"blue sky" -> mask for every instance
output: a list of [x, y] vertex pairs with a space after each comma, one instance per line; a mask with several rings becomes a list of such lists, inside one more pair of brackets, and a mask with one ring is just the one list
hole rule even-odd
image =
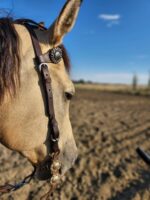
[[[69, 52], [72, 62], [72, 70], [71, 75], [73, 79], [78, 79], [82, 78], [86, 80], [90, 80], [99, 82], [122, 83], [130, 83], [134, 72], [138, 74], [140, 83], [147, 83], [148, 73], [150, 70], [150, 0], [84, 0], [77, 22], [72, 32], [68, 34], [64, 40], [64, 42]], [[5, 8], [6, 10], [11, 11], [11, 15], [16, 18], [24, 17], [33, 19], [37, 21], [45, 21], [47, 27], [54, 21], [65, 2], [64, 0], [9, 0], [0, 0], [0, 8]]]

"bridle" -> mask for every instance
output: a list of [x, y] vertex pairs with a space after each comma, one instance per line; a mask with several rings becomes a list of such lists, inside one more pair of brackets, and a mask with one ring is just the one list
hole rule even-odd
[[[35, 31], [35, 29], [39, 29], [44, 31], [48, 29], [35, 22], [31, 20], [21, 19], [19, 20], [14, 21], [15, 24], [19, 24], [24, 25], [27, 29], [29, 31], [33, 46], [35, 55], [35, 59], [34, 60], [37, 67], [37, 70], [39, 74], [40, 74], [42, 78], [42, 82], [45, 93], [46, 99], [46, 105], [47, 115], [49, 120], [48, 125], [51, 134], [50, 141], [51, 152], [49, 155], [50, 161], [51, 159], [50, 170], [51, 176], [50, 185], [50, 189], [49, 193], [53, 191], [56, 188], [60, 181], [61, 177], [60, 175], [61, 165], [59, 161], [59, 157], [60, 151], [58, 144], [59, 138], [59, 130], [56, 118], [55, 117], [54, 107], [53, 102], [53, 97], [51, 83], [51, 79], [48, 68], [48, 63], [52, 63], [56, 64], [60, 62], [62, 58], [62, 51], [60, 46], [59, 48], [59, 46], [48, 51], [47, 53], [43, 54], [37, 37]], [[17, 190], [19, 189], [30, 182], [33, 178], [35, 174], [36, 169], [34, 169], [34, 171], [28, 176], [20, 182], [14, 185], [10, 184], [7, 184], [3, 186], [0, 186], [0, 193], [5, 193]]]

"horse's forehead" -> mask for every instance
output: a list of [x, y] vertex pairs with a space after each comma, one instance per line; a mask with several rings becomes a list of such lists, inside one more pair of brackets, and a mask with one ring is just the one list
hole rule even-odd
[[[16, 24], [15, 27], [15, 28], [18, 33], [20, 40], [21, 49], [23, 56], [30, 50], [32, 49], [33, 51], [33, 47], [30, 34], [26, 28], [25, 26], [20, 25]], [[44, 31], [37, 30], [35, 31], [37, 36], [43, 53], [47, 52], [48, 50], [52, 48], [49, 43], [47, 35]]]
[[[25, 26], [20, 25], [16, 24], [15, 27], [15, 28], [18, 33], [20, 41], [20, 53], [22, 64], [24, 60], [29, 62], [30, 58], [33, 61], [31, 58], [35, 58], [33, 57], [35, 56], [32, 42], [30, 34], [26, 28]], [[38, 38], [39, 43], [43, 54], [47, 52], [51, 49], [53, 48], [50, 44], [50, 38], [47, 32], [36, 29], [35, 32]], [[61, 47], [63, 51], [63, 62], [57, 64], [57, 69], [61, 69], [62, 71], [66, 72], [67, 69], [68, 73], [71, 67], [70, 64], [70, 60], [67, 52], [64, 46], [62, 44]], [[66, 69], [66, 70], [63, 69], [67, 68]], [[59, 67], [60, 66], [62, 67]]]

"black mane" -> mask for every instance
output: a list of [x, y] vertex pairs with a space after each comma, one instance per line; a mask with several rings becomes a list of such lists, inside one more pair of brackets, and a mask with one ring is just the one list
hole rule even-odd
[[0, 102], [3, 100], [5, 93], [9, 93], [12, 97], [13, 96], [16, 94], [16, 89], [18, 85], [19, 87], [20, 82], [20, 78], [19, 74], [20, 68], [19, 46], [19, 37], [14, 27], [13, 19], [11, 18], [0, 18]]

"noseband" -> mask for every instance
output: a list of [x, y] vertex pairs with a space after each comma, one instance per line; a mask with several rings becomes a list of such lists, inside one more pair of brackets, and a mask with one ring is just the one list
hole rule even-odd
[[[50, 170], [51, 170], [50, 190], [52, 190], [56, 188], [60, 180], [60, 175], [61, 165], [59, 161], [59, 157], [60, 151], [58, 144], [59, 138], [59, 130], [57, 122], [55, 116], [53, 100], [52, 88], [51, 83], [51, 79], [48, 68], [48, 64], [46, 63], [52, 63], [56, 64], [60, 62], [62, 58], [62, 51], [60, 47], [57, 47], [50, 50], [47, 53], [43, 54], [37, 37], [34, 30], [36, 29], [40, 29], [44, 31], [48, 29], [36, 23], [31, 20], [17, 20], [13, 23], [23, 25], [26, 27], [30, 34], [35, 54], [35, 58], [34, 60], [37, 67], [37, 70], [40, 74], [42, 78], [42, 82], [45, 93], [46, 101], [46, 108], [47, 114], [49, 121], [48, 125], [50, 132], [50, 142], [51, 152], [49, 155], [51, 162]], [[14, 185], [8, 184], [0, 187], [0, 193], [4, 193], [13, 191], [17, 190], [30, 182], [34, 176], [36, 171], [34, 168], [34, 171], [22, 181], [17, 184]]]

